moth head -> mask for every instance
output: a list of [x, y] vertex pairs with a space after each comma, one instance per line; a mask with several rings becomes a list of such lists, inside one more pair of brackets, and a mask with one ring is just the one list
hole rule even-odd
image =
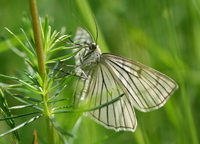
[[91, 50], [95, 50], [97, 48], [97, 44], [95, 43], [91, 43], [89, 46], [90, 51]]

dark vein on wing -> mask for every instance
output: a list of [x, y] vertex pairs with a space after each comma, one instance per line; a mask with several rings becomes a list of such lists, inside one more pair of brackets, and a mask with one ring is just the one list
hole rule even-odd
[[[122, 76], [129, 86], [131, 89], [132, 85], [130, 85], [130, 84], [124, 76], [124, 74], [120, 72], [119, 71], [113, 64], [112, 67], [113, 68]], [[144, 100], [143, 95], [136, 85], [134, 81], [130, 78], [130, 75], [128, 75], [131, 81], [134, 85], [134, 86], [137, 90], [137, 92], [141, 95], [143, 100]], [[138, 105], [139, 106], [140, 105], [131, 93], [129, 89], [126, 88], [126, 86], [124, 86], [125, 89]], [[111, 63], [117, 65], [121, 69], [125, 71], [126, 74], [127, 72], [127, 71], [117, 63], [116, 62], [109, 59], [108, 59]], [[144, 107], [145, 107], [143, 103], [143, 102], [140, 97], [137, 98], [141, 101], [140, 102], [143, 106]], [[135, 90], [133, 88], [132, 90], [135, 94], [137, 97], [137, 94]], [[119, 80], [123, 85], [125, 85], [124, 84], [120, 78]]]

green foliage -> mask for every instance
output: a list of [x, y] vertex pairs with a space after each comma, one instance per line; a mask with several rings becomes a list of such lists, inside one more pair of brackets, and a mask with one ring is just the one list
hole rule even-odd
[[[70, 59], [73, 55], [66, 52], [69, 47], [62, 46], [62, 41], [68, 38], [68, 35], [57, 39], [59, 33], [51, 29], [60, 29], [64, 24], [68, 33], [74, 33], [77, 26], [82, 25], [70, 14], [73, 13], [92, 33], [96, 37], [94, 22], [92, 12], [97, 20], [99, 33], [98, 43], [102, 51], [106, 52], [110, 51], [117, 54], [137, 60], [166, 74], [174, 79], [179, 85], [179, 90], [171, 97], [163, 108], [149, 113], [143, 113], [136, 111], [138, 122], [138, 126], [136, 132], [119, 132], [117, 133], [112, 130], [108, 130], [86, 117], [79, 117], [81, 113], [73, 113], [55, 114], [51, 121], [56, 128], [61, 134], [60, 136], [64, 141], [66, 137], [69, 143], [125, 143], [130, 144], [135, 143], [144, 144], [177, 143], [186, 144], [190, 143], [199, 144], [200, 125], [199, 106], [200, 102], [199, 95], [199, 88], [200, 84], [199, 77], [200, 46], [199, 42], [200, 26], [199, 2], [196, 0], [192, 1], [184, 0], [141, 1], [129, 0], [124, 1], [116, 0], [105, 1], [83, 0], [77, 0], [71, 1], [62, 0], [58, 1], [38, 1], [39, 11], [41, 17], [45, 17], [46, 13], [50, 16], [51, 28], [47, 22], [42, 24], [44, 46], [46, 58], [45, 63], [51, 66], [60, 59]], [[10, 131], [16, 142], [18, 141], [18, 134], [22, 143], [31, 143], [33, 138], [33, 129], [35, 128], [39, 137], [39, 143], [45, 143], [46, 131], [46, 127], [41, 119], [43, 111], [40, 86], [41, 82], [38, 73], [34, 47], [32, 40], [33, 35], [28, 20], [25, 27], [19, 34], [19, 28], [23, 27], [20, 18], [22, 14], [23, 8], [28, 9], [27, 3], [22, 3], [17, 6], [15, 1], [10, 1], [9, 6], [2, 0], [1, 10], [3, 14], [1, 15], [0, 32], [3, 37], [6, 35], [8, 39], [3, 38], [0, 44], [0, 55], [1, 66], [0, 71], [1, 75], [0, 79], [1, 87], [1, 119], [8, 117], [6, 120], [6, 128], [4, 121], [0, 121], [0, 134], [10, 130], [17, 126], [19, 127], [24, 125], [28, 122], [35, 121], [16, 131]], [[62, 106], [70, 106], [70, 100], [73, 92], [71, 76], [62, 81], [53, 81], [53, 78], [49, 80], [46, 92], [50, 91], [52, 97], [48, 101], [53, 104], [53, 108], [59, 112]], [[0, 138], [0, 143], [12, 143], [7, 135]], [[14, 56], [10, 49], [16, 53], [26, 61], [26, 64], [20, 59]], [[12, 36], [8, 35], [3, 27], [9, 27]], [[48, 69], [48, 74], [55, 73], [52, 69]], [[64, 107], [64, 111], [71, 110], [70, 107]], [[11, 13], [17, 14], [12, 18]], [[27, 71], [22, 72], [25, 66]], [[75, 137], [69, 137], [70, 133]], [[22, 115], [27, 113], [26, 117]]]
[[[35, 49], [35, 44], [28, 39], [28, 37], [33, 36], [32, 31], [28, 31], [27, 35], [23, 29], [21, 29], [23, 34], [26, 39], [25, 42], [21, 41], [19, 37], [12, 32], [7, 28], [6, 29], [7, 31], [16, 38], [16, 39], [21, 46], [20, 50], [12, 46], [11, 49], [22, 58], [24, 59], [27, 66], [27, 70], [24, 70], [24, 74], [25, 78], [23, 79], [6, 75], [0, 74], [0, 77], [8, 79], [13, 82], [12, 84], [0, 83], [1, 89], [1, 112], [4, 117], [0, 119], [0, 121], [6, 120], [7, 124], [9, 125], [11, 129], [4, 133], [0, 134], [0, 137], [4, 136], [12, 132], [13, 137], [13, 141], [16, 143], [20, 142], [19, 136], [16, 130], [17, 130], [45, 115], [47, 115], [56, 129], [62, 134], [72, 136], [72, 134], [60, 129], [53, 115], [53, 109], [50, 108], [51, 113], [46, 113], [44, 107], [45, 103], [53, 105], [57, 102], [64, 101], [67, 99], [59, 99], [59, 96], [63, 89], [57, 87], [61, 87], [65, 88], [67, 82], [71, 79], [70, 75], [64, 79], [60, 81], [56, 80], [56, 79], [53, 75], [54, 69], [51, 70], [47, 69], [48, 78], [47, 81], [47, 85], [44, 86], [43, 81], [40, 76], [38, 72], [37, 59], [37, 55]], [[48, 22], [48, 18], [46, 17], [45, 21], [39, 25], [43, 26], [41, 28], [43, 43], [45, 59], [45, 63], [46, 65], [50, 63], [55, 63], [61, 60], [67, 60], [74, 56], [78, 52], [67, 55], [63, 55], [59, 57], [54, 58], [53, 56], [57, 53], [61, 51], [74, 48], [75, 47], [66, 47], [66, 43], [63, 42], [71, 36], [67, 35], [63, 35], [58, 38], [59, 32], [54, 31], [52, 32]], [[12, 97], [24, 105], [19, 105], [11, 107], [10, 108], [8, 104], [4, 93]], [[23, 109], [25, 108], [31, 108], [35, 110], [28, 113], [17, 115], [13, 115], [10, 110]], [[30, 115], [34, 115], [37, 114], [37, 115], [22, 123], [15, 127], [14, 119]], [[50, 94], [51, 92], [51, 95], [48, 100], [44, 98], [46, 94]], [[11, 41], [7, 40], [10, 45], [11, 45]], [[33, 94], [30, 96], [26, 96], [31, 93]], [[29, 28], [32, 26], [28, 24]], [[60, 45], [62, 41], [63, 45]]]

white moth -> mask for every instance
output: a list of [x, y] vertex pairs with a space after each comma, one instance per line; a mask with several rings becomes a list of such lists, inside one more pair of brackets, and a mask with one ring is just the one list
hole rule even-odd
[[89, 34], [82, 28], [78, 28], [74, 40], [75, 42], [80, 41], [79, 46], [84, 48], [75, 56], [76, 61], [76, 65], [79, 66], [77, 71], [81, 72], [81, 77], [78, 81], [78, 85], [75, 92], [74, 105], [78, 107], [85, 103], [87, 104], [88, 108], [93, 108], [98, 106], [109, 102], [123, 94], [125, 94], [118, 100], [110, 104], [95, 110], [84, 113], [89, 116], [94, 120], [109, 129], [113, 129], [116, 131], [121, 131], [121, 130], [134, 132], [137, 126], [137, 122], [135, 113], [134, 108], [135, 108], [143, 112], [148, 112], [159, 108], [163, 106], [172, 94], [177, 90], [178, 86], [174, 80], [163, 74], [155, 70], [136, 61], [127, 58], [112, 54], [108, 53], [101, 53], [101, 51], [96, 43], [92, 43], [92, 40]]

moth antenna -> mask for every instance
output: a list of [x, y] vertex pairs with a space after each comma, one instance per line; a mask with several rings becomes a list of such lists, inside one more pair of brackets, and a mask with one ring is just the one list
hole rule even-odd
[[72, 13], [72, 15], [84, 28], [90, 35], [94, 42], [93, 34], [92, 36], [92, 34], [84, 24]]
[[98, 37], [99, 31], [98, 33], [98, 28], [97, 21], [94, 15], [94, 12], [93, 15], [94, 21], [95, 23], [96, 35], [95, 43], [97, 44]]

